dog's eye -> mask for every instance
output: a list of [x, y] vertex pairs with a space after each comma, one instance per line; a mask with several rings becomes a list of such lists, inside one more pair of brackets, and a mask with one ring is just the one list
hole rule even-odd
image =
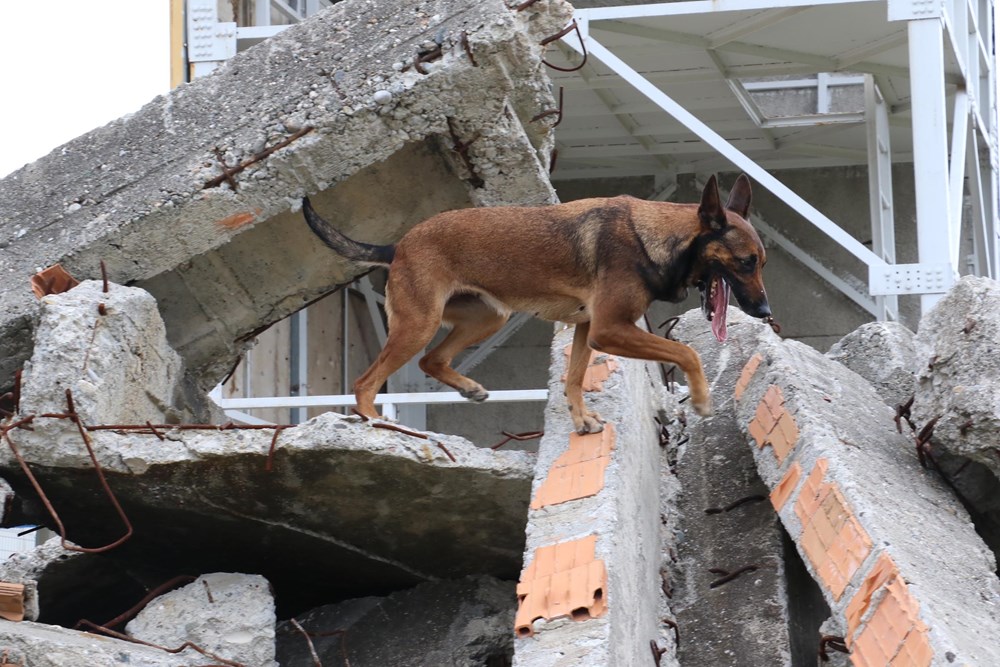
[[752, 270], [756, 267], [757, 261], [757, 255], [752, 255], [747, 257], [741, 258], [738, 260], [742, 269], [747, 270]]

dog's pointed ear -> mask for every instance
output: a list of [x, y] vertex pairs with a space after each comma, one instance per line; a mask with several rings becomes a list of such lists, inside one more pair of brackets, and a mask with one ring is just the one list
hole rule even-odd
[[721, 231], [727, 224], [725, 212], [722, 206], [716, 177], [713, 173], [703, 191], [702, 199], [698, 210], [698, 214], [704, 231]]
[[749, 211], [751, 200], [751, 188], [750, 181], [745, 173], [741, 173], [734, 185], [731, 191], [727, 202], [725, 208], [736, 213], [746, 220]]

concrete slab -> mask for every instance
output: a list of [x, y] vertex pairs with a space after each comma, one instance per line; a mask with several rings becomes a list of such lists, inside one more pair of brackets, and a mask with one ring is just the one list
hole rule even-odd
[[886, 404], [894, 408], [907, 402], [913, 394], [916, 384], [916, 372], [919, 366], [914, 333], [898, 322], [872, 322], [861, 326], [841, 339], [830, 348], [826, 356], [842, 364], [867, 380], [875, 387]]
[[910, 439], [896, 433], [892, 412], [866, 380], [798, 342], [762, 340], [740, 383], [737, 414], [762, 478], [771, 490], [770, 499], [809, 570], [845, 631], [854, 664], [883, 664], [891, 660], [912, 665], [1000, 664], [998, 646], [988, 638], [1000, 631], [1000, 590], [994, 557], [980, 539], [960, 503], [937, 477], [919, 467]]
[[[704, 665], [801, 665], [792, 660], [788, 587], [780, 524], [767, 500], [768, 490], [758, 475], [751, 451], [744, 445], [735, 413], [733, 391], [742, 370], [761, 340], [777, 339], [769, 327], [732, 308], [728, 314], [729, 336], [726, 343], [716, 341], [700, 309], [685, 313], [674, 328], [671, 336], [692, 346], [700, 354], [712, 394], [715, 414], [703, 420], [691, 415], [682, 436], [688, 441], [679, 448], [675, 470], [681, 490], [676, 499], [677, 562], [673, 569], [673, 595], [671, 603], [683, 639], [679, 655], [681, 664]], [[754, 569], [722, 586], [716, 583], [724, 576], [710, 569], [733, 571], [746, 567]]]
[[[313, 195], [320, 210], [341, 209], [368, 240], [389, 240], [431, 213], [461, 205], [550, 203], [555, 197], [546, 175], [552, 141], [547, 122], [529, 123], [538, 112], [555, 107], [539, 57], [541, 39], [564, 26], [572, 9], [562, 0], [544, 0], [519, 13], [500, 1], [441, 0], [372, 2], [347, 0], [233, 58], [212, 74], [157, 98], [133, 114], [88, 133], [0, 181], [0, 293], [6, 306], [0, 316], [0, 387], [10, 387], [14, 371], [29, 357], [37, 305], [26, 282], [36, 270], [60, 261], [78, 279], [99, 277], [98, 262], [105, 259], [111, 277], [119, 283], [147, 282], [165, 312], [169, 339], [205, 387], [218, 380], [253, 333], [356, 275], [358, 269], [336, 264], [291, 211], [303, 195]], [[411, 65], [418, 51], [438, 39], [442, 56], [422, 65], [425, 75]], [[226, 184], [217, 154], [231, 166], [261, 158]], [[371, 196], [347, 207], [357, 190], [367, 190]], [[460, 144], [467, 145], [468, 163], [452, 152]]]
[[[597, 354], [591, 359], [594, 387], [587, 394], [588, 407], [600, 413], [607, 422], [603, 433], [581, 436], [575, 435], [563, 396], [562, 376], [568, 363], [565, 351], [573, 336], [569, 329], [558, 332], [553, 342], [549, 405], [546, 409], [545, 436], [541, 439], [528, 523], [524, 565], [518, 587], [519, 607], [516, 623], [514, 665], [520, 667], [646, 664], [650, 659], [650, 641], [669, 648], [673, 634], [659, 622], [661, 611], [658, 475], [662, 453], [653, 416], [669, 407], [655, 365]], [[676, 664], [670, 649], [661, 658], [661, 665]]]
[[104, 636], [72, 630], [57, 626], [26, 621], [18, 623], [0, 623], [0, 644], [7, 652], [7, 658], [14, 664], [30, 665], [34, 667], [76, 667], [87, 664], [115, 667], [122, 665], [142, 665], [146, 667], [185, 667], [192, 664], [190, 658], [171, 654], [162, 650]]

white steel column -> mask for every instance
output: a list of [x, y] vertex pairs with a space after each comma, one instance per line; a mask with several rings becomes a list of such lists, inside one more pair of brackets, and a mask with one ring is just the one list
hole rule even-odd
[[[940, 16], [926, 19], [910, 20], [908, 24], [910, 79], [911, 88], [914, 171], [916, 202], [918, 253], [920, 264], [947, 264], [954, 275], [951, 228], [952, 224], [949, 187], [947, 126], [944, 69], [944, 42], [943, 27]], [[942, 294], [922, 294], [921, 309], [926, 314], [940, 299]]]
[[[890, 264], [895, 264], [895, 241], [891, 150], [887, 104], [873, 76], [865, 75], [865, 88], [869, 189], [870, 212], [872, 235], [872, 251]], [[894, 295], [875, 296], [877, 319], [882, 320], [898, 320], [898, 298]]]

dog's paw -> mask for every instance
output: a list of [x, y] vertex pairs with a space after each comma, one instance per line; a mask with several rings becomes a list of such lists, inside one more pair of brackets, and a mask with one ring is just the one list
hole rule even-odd
[[692, 400], [692, 405], [695, 411], [699, 416], [708, 417], [713, 415], [712, 401], [710, 396], [706, 396], [703, 400]]
[[460, 390], [459, 392], [464, 398], [477, 403], [481, 403], [487, 400], [489, 394], [487, 390], [481, 386], [477, 385], [475, 388], [467, 390]]
[[604, 422], [597, 413], [589, 413], [581, 419], [574, 418], [574, 426], [577, 433], [581, 435], [585, 435], [602, 432], [604, 428]]

